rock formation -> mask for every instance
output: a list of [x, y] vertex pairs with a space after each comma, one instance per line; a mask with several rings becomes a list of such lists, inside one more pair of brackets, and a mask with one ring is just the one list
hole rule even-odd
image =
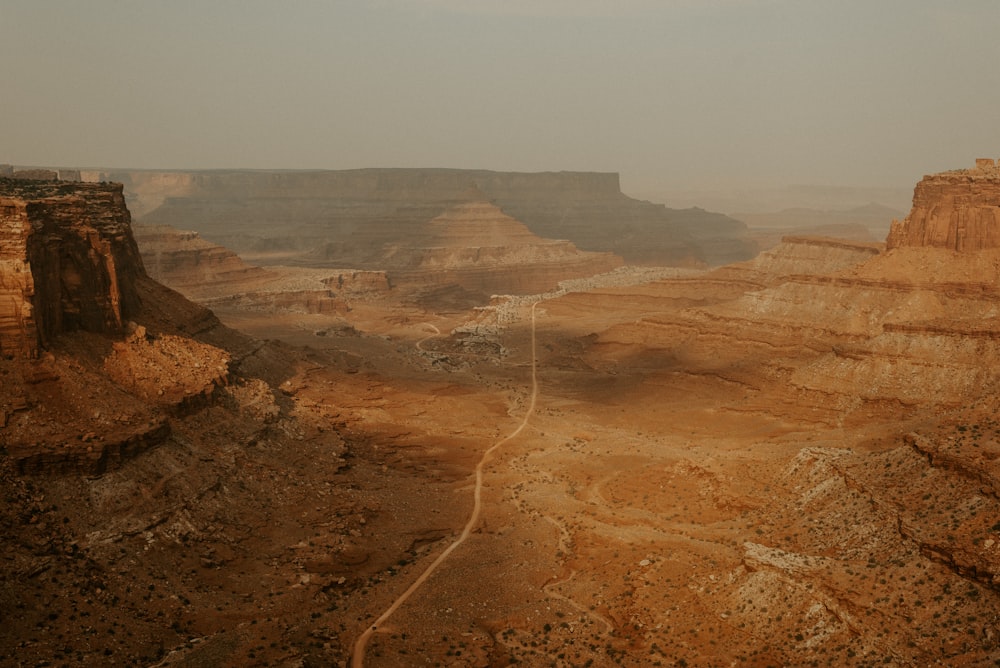
[[[245, 310], [295, 311], [313, 313], [334, 313], [348, 309], [349, 299], [386, 293], [391, 287], [409, 295], [444, 295], [451, 303], [460, 291], [460, 301], [469, 305], [486, 302], [493, 293], [531, 294], [551, 290], [561, 281], [604, 273], [620, 265], [621, 259], [609, 253], [583, 252], [567, 241], [543, 239], [532, 233], [523, 223], [503, 213], [498, 206], [482, 200], [482, 193], [469, 191], [469, 201], [454, 204], [435, 217], [414, 227], [403, 240], [385, 245], [368, 259], [369, 270], [341, 270], [269, 265], [264, 268], [245, 264], [233, 251], [207, 241], [196, 232], [181, 232], [168, 226], [136, 225], [136, 236], [145, 264], [152, 276], [197, 301], [212, 307], [230, 307]], [[296, 257], [299, 263], [326, 265], [327, 247]]]
[[134, 225], [134, 234], [147, 271], [152, 278], [182, 292], [197, 291], [211, 294], [229, 285], [273, 279], [275, 274], [259, 267], [246, 264], [231, 250], [204, 240], [197, 232], [180, 230], [167, 226]]
[[[228, 382], [231, 354], [212, 344], [223, 343], [234, 350], [245, 344], [245, 337], [225, 332], [213, 315], [148, 279], [133, 235], [121, 185], [14, 179], [0, 179], [0, 372], [5, 378], [0, 387], [0, 443], [20, 471], [80, 470], [98, 472], [160, 442], [171, 432], [164, 416], [210, 399], [214, 392]], [[191, 340], [192, 334], [214, 340], [210, 343]]]
[[496, 205], [482, 200], [454, 205], [419, 228], [407, 242], [389, 246], [376, 264], [386, 269], [395, 284], [407, 288], [457, 286], [470, 293], [483, 295], [480, 304], [492, 294], [527, 294], [545, 292], [555, 288], [560, 281], [588, 276], [609, 271], [620, 265], [622, 260], [609, 253], [581, 252], [568, 241], [542, 239], [531, 232], [524, 224], [501, 211]]
[[[0, 599], [12, 612], [0, 627], [0, 663], [43, 665], [350, 665], [356, 640], [406, 591], [406, 612], [377, 623], [363, 665], [682, 665], [994, 665], [1000, 658], [1000, 357], [1000, 250], [868, 243], [793, 236], [751, 260], [711, 270], [631, 268], [569, 281], [544, 294], [498, 297], [469, 314], [414, 308], [383, 274], [297, 268], [306, 293], [318, 284], [338, 298], [352, 290], [379, 293], [340, 316], [346, 326], [329, 328], [325, 316], [246, 318], [283, 343], [248, 340], [220, 327], [212, 315], [138, 272], [133, 283], [140, 305], [117, 334], [79, 329], [56, 334], [31, 358], [0, 358], [0, 527]], [[572, 246], [542, 239], [487, 201], [458, 198], [412, 227], [406, 246], [370, 246], [372, 261], [395, 262], [415, 287], [460, 266], [472, 285], [477, 259], [488, 269], [523, 257], [522, 271], [546, 275], [549, 260], [575, 257]], [[252, 271], [194, 237], [166, 231], [159, 267], [200, 268], [215, 287], [241, 285], [250, 301], [297, 275], [275, 266]], [[474, 507], [482, 512], [459, 550], [451, 548]], [[443, 566], [417, 590], [408, 589], [433, 564]], [[187, 243], [171, 258], [172, 234]]]
[[618, 174], [569, 172], [519, 173], [446, 169], [363, 169], [339, 171], [251, 171], [169, 172], [117, 171], [83, 173], [84, 179], [123, 181], [129, 204], [139, 222], [196, 230], [209, 240], [226, 246], [246, 257], [247, 252], [266, 253], [278, 250], [297, 255], [322, 247], [324, 252], [300, 260], [313, 266], [364, 267], [388, 244], [406, 244], [410, 234], [452, 205], [467, 201], [469, 189], [477, 189], [507, 214], [519, 220], [540, 238], [567, 239], [582, 250], [614, 252], [630, 263], [714, 265], [750, 258], [756, 251], [743, 224], [725, 216], [696, 209], [678, 210], [628, 197], [620, 192]]
[[0, 350], [0, 354], [34, 358], [39, 349], [59, 333], [80, 329], [93, 332], [120, 332], [124, 321], [141, 307], [134, 280], [144, 273], [141, 260], [129, 228], [130, 220], [120, 185], [51, 183], [0, 179]]
[[275, 265], [264, 268], [245, 263], [231, 250], [204, 240], [197, 232], [177, 230], [168, 226], [135, 225], [135, 236], [146, 267], [152, 277], [197, 302], [213, 308], [234, 308], [240, 310], [264, 312], [336, 313], [348, 310], [348, 299], [388, 293], [390, 289], [388, 278], [384, 271], [316, 269]]
[[41, 169], [32, 169], [14, 170], [11, 175], [14, 178], [22, 180], [45, 181], [54, 181], [59, 180], [59, 174], [57, 170]]
[[903, 222], [894, 221], [887, 240], [887, 248], [929, 246], [967, 252], [1000, 247], [1000, 169], [993, 159], [978, 159], [975, 168], [948, 172], [927, 176], [915, 187], [912, 210]]

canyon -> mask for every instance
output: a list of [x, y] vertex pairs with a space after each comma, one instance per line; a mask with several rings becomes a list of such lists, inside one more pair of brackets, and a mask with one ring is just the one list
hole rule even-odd
[[[0, 662], [90, 665], [625, 665], [990, 665], [1000, 661], [1000, 426], [997, 417], [1000, 289], [1000, 173], [991, 159], [972, 168], [928, 176], [916, 185], [911, 213], [892, 225], [885, 242], [793, 235], [754, 257], [730, 225], [640, 242], [657, 206], [625, 202], [611, 176], [522, 175], [454, 170], [359, 170], [347, 173], [120, 173], [124, 185], [0, 179], [0, 425], [4, 586]], [[266, 229], [295, 210], [302, 215], [280, 240]], [[345, 191], [364, 193], [350, 219]], [[614, 230], [592, 228], [597, 219], [620, 221]]]

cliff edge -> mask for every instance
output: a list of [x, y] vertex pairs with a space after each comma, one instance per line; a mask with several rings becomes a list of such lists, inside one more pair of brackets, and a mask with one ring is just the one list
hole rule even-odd
[[124, 320], [139, 310], [141, 303], [134, 280], [145, 273], [138, 250], [130, 231], [130, 218], [120, 184], [58, 182], [0, 178], [0, 355], [32, 358], [56, 335], [65, 331], [81, 330], [100, 333], [121, 331]]
[[962, 253], [1000, 247], [1000, 168], [992, 158], [977, 159], [975, 169], [950, 171], [926, 176], [915, 186], [912, 210], [903, 221], [893, 221], [887, 240], [887, 249], [903, 247], [934, 247], [951, 249]]
[[131, 219], [120, 184], [0, 178], [0, 377], [0, 450], [20, 472], [84, 471], [97, 474], [135, 454], [163, 442], [170, 432], [169, 417], [206, 405], [230, 380], [231, 362], [251, 348], [248, 339], [223, 327], [212, 313], [148, 278], [131, 229]]

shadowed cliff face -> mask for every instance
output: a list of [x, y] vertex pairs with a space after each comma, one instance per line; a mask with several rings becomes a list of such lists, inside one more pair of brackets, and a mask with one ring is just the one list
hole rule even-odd
[[30, 182], [0, 178], [0, 288], [5, 298], [0, 304], [0, 354], [31, 357], [58, 333], [80, 329], [93, 332], [112, 332], [120, 330], [125, 319], [141, 307], [134, 281], [145, 273], [130, 227], [130, 219], [120, 185], [53, 182]]
[[569, 240], [581, 250], [615, 252], [631, 264], [714, 265], [747, 259], [756, 253], [754, 245], [745, 238], [746, 226], [726, 216], [697, 209], [675, 210], [621, 194], [617, 174], [572, 172], [522, 173], [442, 169], [368, 169], [360, 170], [309, 172], [158, 172], [126, 171], [84, 175], [123, 181], [130, 205], [140, 222], [197, 230], [207, 239], [242, 253], [284, 250], [299, 253], [324, 249], [321, 257], [316, 254], [297, 260], [310, 266], [346, 266], [371, 268], [386, 244], [408, 244], [424, 224], [456, 204], [486, 198], [542, 238]]

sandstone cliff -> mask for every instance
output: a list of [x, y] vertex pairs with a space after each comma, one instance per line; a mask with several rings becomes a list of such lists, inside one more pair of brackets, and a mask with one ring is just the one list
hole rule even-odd
[[915, 188], [912, 209], [904, 221], [894, 221], [887, 240], [888, 249], [911, 246], [930, 246], [964, 252], [1000, 247], [1000, 170], [993, 159], [979, 159], [975, 168], [926, 176]]
[[347, 311], [349, 299], [387, 294], [391, 288], [385, 272], [377, 271], [320, 269], [274, 265], [264, 268], [246, 263], [231, 250], [205, 240], [197, 232], [177, 230], [168, 226], [135, 225], [135, 235], [145, 266], [152, 277], [194, 301], [212, 308], [226, 308], [262, 312], [341, 313]]
[[197, 291], [210, 293], [226, 285], [251, 281], [262, 281], [274, 277], [273, 273], [256, 266], [246, 264], [231, 250], [204, 240], [197, 232], [180, 230], [167, 226], [135, 225], [134, 232], [146, 269], [152, 278], [183, 292]]
[[80, 329], [93, 332], [114, 332], [120, 330], [124, 321], [141, 307], [134, 280], [145, 273], [138, 251], [129, 229], [130, 221], [120, 185], [51, 183], [0, 179], [0, 307], [0, 354], [31, 357], [58, 333]]
[[[607, 272], [623, 264], [620, 258], [611, 254], [580, 251], [570, 241], [542, 239], [497, 206], [481, 199], [482, 193], [472, 189], [461, 195], [471, 200], [454, 204], [427, 221], [413, 226], [405, 238], [369, 251], [368, 270], [350, 270], [269, 264], [263, 268], [247, 264], [231, 250], [205, 240], [196, 232], [182, 232], [165, 225], [136, 225], [136, 237], [146, 266], [153, 277], [176, 289], [189, 298], [212, 307], [257, 311], [284, 311], [314, 313], [344, 313], [353, 299], [387, 294], [391, 288], [422, 300], [440, 301], [435, 294], [451, 303], [469, 306], [487, 301], [490, 295], [500, 293], [529, 294], [553, 290], [559, 282]], [[281, 258], [309, 265], [329, 265], [330, 247], [326, 246], [294, 257], [279, 253]], [[261, 260], [275, 260], [274, 252], [254, 256]]]
[[930, 407], [955, 409], [979, 400], [1000, 388], [1000, 378], [990, 360], [1000, 360], [1000, 339], [995, 328], [1000, 309], [1000, 171], [992, 160], [979, 160], [976, 168], [927, 176], [915, 187], [913, 207], [905, 221], [894, 223], [883, 252], [878, 245], [793, 237], [751, 261], [721, 268], [698, 280], [712, 285], [712, 301], [676, 314], [650, 316], [604, 333], [608, 345], [632, 340], [659, 345], [693, 365], [728, 369], [739, 377], [751, 358], [770, 359], [775, 377], [799, 393], [798, 404], [813, 403], [817, 419], [839, 422], [870, 416], [875, 407], [896, 406], [897, 415], [916, 415]]
[[222, 328], [212, 314], [148, 279], [133, 235], [121, 185], [0, 179], [0, 375], [0, 446], [20, 471], [84, 470], [96, 473], [163, 441], [170, 433], [167, 416], [210, 401], [214, 393], [228, 382], [232, 357], [247, 353], [248, 339]]

